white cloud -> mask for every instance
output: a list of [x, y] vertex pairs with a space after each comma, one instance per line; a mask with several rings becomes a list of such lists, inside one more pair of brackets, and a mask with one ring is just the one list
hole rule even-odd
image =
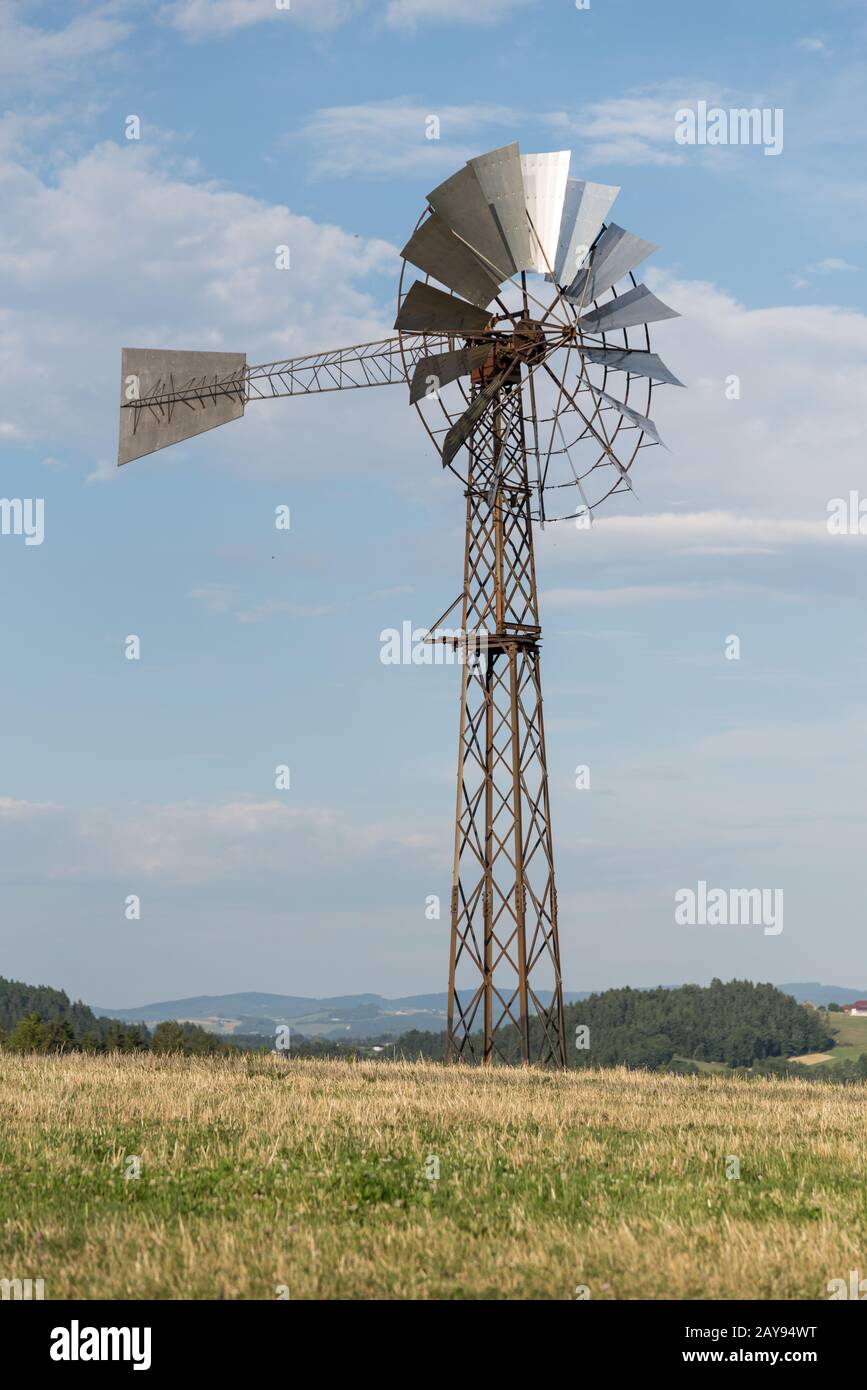
[[854, 265], [839, 257], [828, 257], [809, 268], [820, 273], [832, 273], [836, 272], [859, 271], [861, 267]]
[[295, 21], [312, 30], [325, 31], [332, 30], [361, 12], [384, 21], [390, 28], [411, 31], [426, 23], [446, 23], [478, 25], [496, 24], [515, 11], [534, 4], [537, 0], [443, 0], [294, 0], [279, 9], [275, 0], [172, 0], [159, 11], [162, 19], [192, 40], [219, 38], [260, 23], [278, 21]]
[[10, 86], [35, 82], [54, 88], [59, 81], [74, 81], [84, 63], [114, 48], [129, 33], [130, 24], [119, 17], [115, 5], [99, 5], [73, 17], [64, 27], [53, 29], [39, 28], [27, 23], [25, 17], [32, 8], [15, 0], [0, 0], [0, 77]]
[[590, 103], [575, 109], [551, 112], [548, 119], [552, 127], [574, 143], [583, 165], [614, 164], [639, 164], [672, 165], [685, 162], [683, 149], [675, 143], [676, 112], [695, 99], [687, 93], [695, 90], [706, 100], [714, 102], [718, 95], [709, 84], [699, 82], [686, 85], [667, 84], [653, 89]]
[[192, 40], [203, 40], [219, 38], [264, 22], [296, 22], [313, 30], [324, 31], [334, 29], [364, 8], [365, 0], [294, 0], [279, 7], [276, 0], [174, 0], [159, 10], [160, 18]]
[[801, 50], [807, 52], [820, 52], [827, 51], [827, 46], [824, 40], [818, 37], [807, 36], [798, 40], [797, 47]]
[[250, 874], [310, 874], [333, 868], [334, 863], [354, 864], [398, 858], [410, 851], [423, 852], [438, 842], [415, 826], [410, 834], [402, 825], [355, 819], [343, 811], [323, 807], [290, 805], [281, 800], [233, 799], [214, 804], [187, 802], [153, 805], [130, 804], [81, 808], [0, 798], [0, 825], [3, 831], [0, 859], [4, 872], [19, 882], [32, 875], [40, 880], [93, 880], [120, 877], [171, 884], [190, 884], [232, 880]]
[[579, 550], [597, 560], [630, 556], [640, 550], [643, 555], [768, 555], [796, 545], [839, 542], [829, 532], [825, 521], [745, 516], [723, 511], [644, 513], [633, 515], [607, 515], [601, 510], [589, 531], [573, 526], [547, 529], [539, 538], [538, 549], [543, 556], [572, 564]]
[[[867, 367], [867, 316], [854, 310], [818, 305], [748, 309], [732, 295], [709, 283], [680, 281], [664, 271], [648, 269], [646, 279], [657, 294], [682, 313], [682, 318], [654, 326], [653, 347], [689, 388], [654, 391], [652, 413], [671, 452], [654, 449], [640, 455], [632, 476], [643, 505], [650, 511], [664, 511], [663, 498], [683, 497], [690, 512], [729, 512], [762, 520], [781, 516], [813, 523], [827, 519], [827, 502], [860, 485], [863, 476], [862, 409], [864, 372]], [[740, 398], [728, 398], [737, 386]]]
[[540, 600], [545, 609], [559, 609], [577, 607], [600, 607], [629, 606], [646, 603], [678, 601], [706, 596], [706, 586], [692, 585], [636, 585], [604, 589], [554, 589], [544, 591]]
[[391, 27], [411, 29], [422, 23], [496, 24], [514, 11], [536, 2], [536, 0], [387, 0], [385, 20]]
[[309, 618], [317, 618], [330, 615], [335, 612], [333, 605], [323, 604], [301, 604], [293, 601], [275, 600], [268, 600], [250, 609], [241, 611], [237, 615], [237, 620], [243, 624], [257, 624], [266, 622], [276, 617]]
[[[519, 117], [507, 106], [477, 104], [431, 108], [401, 96], [380, 102], [360, 105], [324, 108], [316, 112], [300, 130], [298, 137], [310, 148], [311, 168], [317, 175], [330, 177], [387, 176], [409, 173], [415, 176], [426, 170], [438, 178], [460, 166], [493, 139], [491, 130], [512, 132]], [[428, 124], [432, 116], [439, 122], [439, 139], [427, 139]]]
[[804, 267], [802, 271], [792, 277], [793, 288], [800, 289], [809, 288], [811, 281], [810, 276], [825, 276], [840, 273], [859, 272], [863, 268], [853, 264], [840, 257], [827, 257]]
[[215, 614], [231, 613], [238, 622], [246, 625], [263, 623], [278, 617], [305, 618], [315, 618], [327, 616], [335, 612], [334, 606], [325, 604], [305, 604], [287, 600], [270, 599], [248, 608], [240, 607], [241, 601], [236, 585], [218, 582], [209, 582], [198, 586], [190, 591], [189, 597], [203, 604], [208, 611]]
[[[120, 346], [126, 345], [246, 350], [252, 362], [390, 336], [399, 264], [396, 248], [166, 168], [159, 150], [106, 144], [65, 165], [53, 183], [8, 160], [0, 165], [4, 218], [0, 238], [0, 269], [8, 288], [0, 320], [0, 359], [6, 388], [4, 419], [9, 441], [23, 434], [48, 454], [87, 444], [91, 477], [113, 476]], [[657, 517], [672, 510], [668, 499], [681, 498], [683, 512], [715, 519], [693, 525], [689, 545], [758, 551], [795, 541], [793, 534], [756, 529], [781, 517], [815, 526], [826, 519], [827, 503], [861, 484], [863, 372], [867, 361], [867, 316], [822, 304], [750, 310], [719, 287], [647, 268], [647, 282], [684, 316], [653, 329], [653, 346], [690, 388], [655, 390], [651, 410], [671, 451], [642, 450], [632, 475], [644, 513]], [[382, 430], [384, 395], [396, 401], [397, 392], [355, 392], [350, 402], [333, 397], [327, 456], [321, 450], [321, 402], [251, 404], [244, 421], [181, 447], [199, 457], [237, 455], [239, 436], [246, 446], [239, 466], [254, 477], [357, 465], [359, 441], [370, 441], [364, 466], [389, 468], [403, 448], [424, 449], [412, 411], [388, 407], [389, 428]], [[635, 498], [613, 499], [599, 517], [637, 511]], [[275, 270], [275, 246], [291, 245], [292, 270]], [[284, 431], [290, 408], [297, 445], [287, 460]], [[739, 377], [740, 400], [726, 399], [727, 380]], [[609, 391], [623, 392], [622, 374], [610, 374]], [[595, 526], [596, 545], [618, 533]], [[653, 543], [647, 529], [631, 533], [639, 544]], [[680, 548], [686, 535], [682, 520], [671, 541]], [[563, 512], [573, 509], [566, 491]]]
[[191, 591], [189, 597], [203, 604], [209, 612], [218, 613], [224, 613], [230, 610], [235, 602], [236, 586], [229, 584], [217, 582], [211, 582], [198, 586]]
[[[158, 148], [106, 144], [65, 165], [53, 182], [11, 161], [0, 163], [0, 194], [5, 208], [0, 238], [0, 272], [8, 286], [0, 316], [0, 363], [3, 367], [7, 425], [57, 451], [58, 447], [85, 443], [92, 459], [111, 460], [115, 451], [120, 350], [123, 345], [194, 347], [247, 351], [249, 361], [267, 361], [324, 348], [379, 339], [390, 333], [399, 261], [394, 246], [322, 224], [289, 209], [229, 191], [185, 173], [169, 172]], [[268, 405], [243, 423], [249, 441], [256, 430], [269, 432]], [[276, 247], [290, 245], [292, 269], [275, 268]], [[113, 472], [106, 461], [90, 473], [95, 480]]]

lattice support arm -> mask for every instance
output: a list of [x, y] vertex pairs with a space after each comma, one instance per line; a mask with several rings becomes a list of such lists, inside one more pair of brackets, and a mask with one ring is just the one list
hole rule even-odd
[[220, 398], [249, 402], [255, 400], [405, 383], [407, 368], [432, 351], [447, 351], [454, 341], [449, 336], [403, 334], [383, 340], [247, 367], [240, 373], [218, 380], [177, 383], [172, 380], [160, 384], [158, 390], [124, 403], [130, 409], [165, 407], [186, 402], [212, 402]]

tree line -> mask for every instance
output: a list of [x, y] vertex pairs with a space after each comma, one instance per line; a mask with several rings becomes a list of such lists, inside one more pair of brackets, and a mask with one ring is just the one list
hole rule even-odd
[[192, 1054], [208, 1054], [229, 1050], [223, 1040], [196, 1025], [171, 1021], [161, 1022], [151, 1033], [146, 1026], [98, 1016], [81, 1001], [71, 1001], [65, 992], [45, 986], [34, 986], [0, 977], [0, 1048], [6, 1051], [48, 1053], [75, 1051], [93, 1052], [130, 1051], [181, 1052]]
[[[563, 1009], [568, 1064], [573, 1067], [625, 1066], [687, 1073], [701, 1071], [700, 1063], [720, 1063], [732, 1069], [751, 1069], [754, 1075], [788, 1071], [790, 1058], [834, 1048], [826, 1012], [807, 1008], [771, 984], [714, 980], [707, 986], [688, 985], [672, 989], [616, 989], [594, 994]], [[95, 1015], [85, 1003], [71, 1002], [64, 991], [0, 979], [0, 1048], [19, 1052], [110, 1051], [181, 1052], [192, 1055], [275, 1050], [274, 1038], [264, 1034], [220, 1038], [195, 1024], [165, 1020], [153, 1029]], [[412, 1032], [344, 1042], [293, 1034], [289, 1057], [352, 1058], [399, 1057], [444, 1060], [447, 1054], [446, 1032]], [[851, 1080], [867, 1078], [867, 1055], [856, 1062], [810, 1068], [816, 1079]], [[498, 1033], [499, 1060], [517, 1064], [521, 1059], [520, 1035], [513, 1026]], [[481, 1034], [473, 1034], [467, 1060], [480, 1060], [483, 1051]], [[536, 1055], [541, 1041], [541, 1023], [531, 1019], [531, 1043]]]

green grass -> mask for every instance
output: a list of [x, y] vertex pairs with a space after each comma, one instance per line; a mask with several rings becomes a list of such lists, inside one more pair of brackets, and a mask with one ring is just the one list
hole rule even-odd
[[834, 1037], [836, 1045], [832, 1050], [830, 1061], [835, 1062], [857, 1060], [862, 1053], [867, 1053], [867, 1018], [841, 1014], [828, 1014], [829, 1030]]
[[[156, 1056], [22, 1057], [0, 1056], [0, 1277], [44, 1278], [48, 1298], [275, 1298], [282, 1285], [296, 1298], [568, 1299], [584, 1284], [594, 1298], [826, 1298], [827, 1281], [863, 1264], [867, 1237], [867, 1161], [862, 1132], [867, 1088], [713, 1076], [684, 1078], [615, 1070], [553, 1074], [526, 1069], [450, 1070], [432, 1064], [305, 1062], [275, 1058], [189, 1059]], [[141, 1178], [123, 1177], [128, 1155], [141, 1158]], [[730, 1155], [740, 1160], [740, 1178], [725, 1176]], [[440, 1163], [437, 1181], [425, 1175], [431, 1155]]]
[[731, 1068], [727, 1063], [722, 1062], [698, 1060], [694, 1058], [690, 1058], [685, 1056], [675, 1055], [673, 1059], [674, 1062], [689, 1062], [705, 1075], [725, 1075], [731, 1073]]

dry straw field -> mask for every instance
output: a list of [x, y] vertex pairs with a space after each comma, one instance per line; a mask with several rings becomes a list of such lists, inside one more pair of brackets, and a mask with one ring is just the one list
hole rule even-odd
[[44, 1278], [46, 1298], [223, 1298], [572, 1299], [583, 1285], [591, 1298], [825, 1298], [827, 1281], [867, 1265], [867, 1162], [864, 1121], [867, 1088], [780, 1081], [684, 1078], [615, 1070], [557, 1075], [517, 1070], [449, 1070], [433, 1064], [302, 1062], [280, 1058], [190, 1059], [148, 1055], [21, 1057], [0, 1055], [0, 1277]]

